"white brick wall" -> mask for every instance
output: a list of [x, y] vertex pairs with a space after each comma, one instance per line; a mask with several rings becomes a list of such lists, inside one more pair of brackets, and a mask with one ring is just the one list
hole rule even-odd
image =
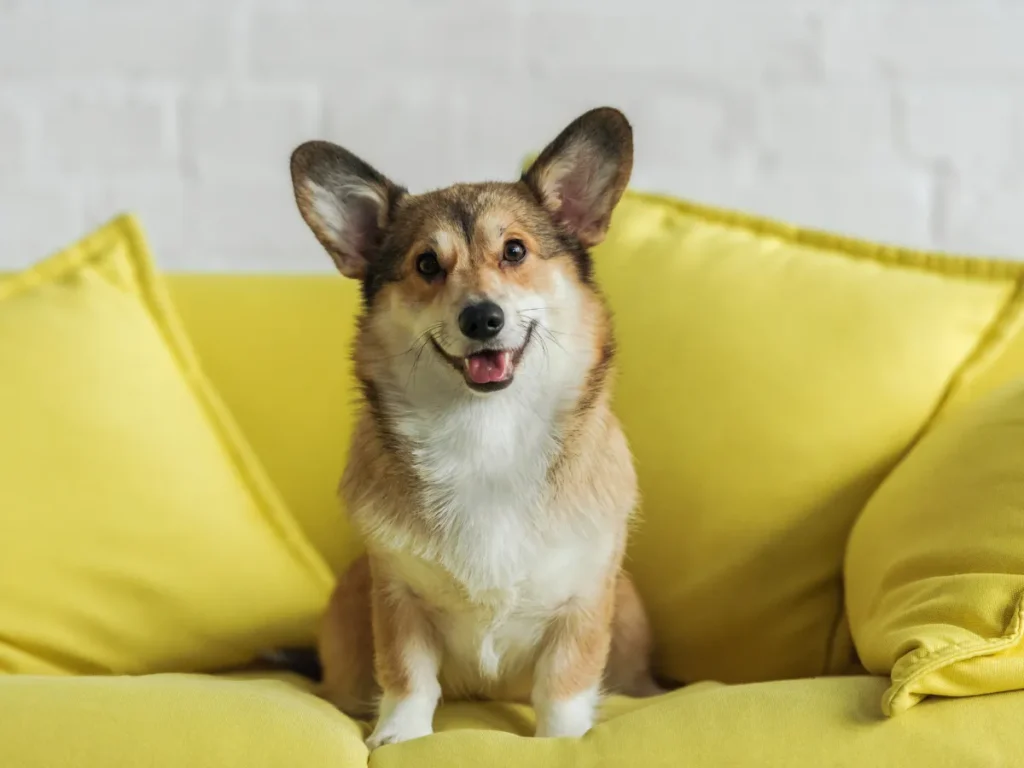
[[622, 106], [635, 125], [638, 155], [633, 185], [784, 218], [800, 223], [917, 246], [1024, 258], [1024, 0], [0, 0], [0, 270], [27, 264], [124, 208], [140, 212], [165, 268], [321, 271], [329, 264], [299, 220], [289, 190], [287, 154], [303, 138], [324, 137], [344, 144], [416, 191], [458, 180], [513, 176], [524, 153], [538, 148], [578, 112], [600, 103]]

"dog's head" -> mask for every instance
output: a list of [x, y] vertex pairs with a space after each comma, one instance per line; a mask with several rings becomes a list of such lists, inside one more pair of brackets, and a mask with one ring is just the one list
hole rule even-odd
[[308, 142], [295, 149], [290, 166], [300, 213], [343, 275], [361, 281], [365, 303], [361, 331], [364, 354], [386, 368], [392, 379], [413, 387], [413, 376], [427, 376], [434, 391], [448, 384], [464, 392], [488, 393], [509, 388], [519, 374], [536, 369], [541, 385], [563, 383], [550, 377], [585, 377], [609, 342], [607, 319], [592, 280], [588, 248], [603, 240], [613, 210], [628, 181], [632, 165], [632, 134], [628, 122], [618, 110], [602, 107], [578, 117], [549, 145], [517, 183], [462, 184], [414, 196], [344, 149], [326, 142]]

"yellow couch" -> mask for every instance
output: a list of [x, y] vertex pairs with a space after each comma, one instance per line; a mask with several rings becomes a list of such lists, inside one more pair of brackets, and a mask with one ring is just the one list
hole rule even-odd
[[[878, 661], [867, 675], [856, 650], [881, 641], [848, 619], [844, 561], [850, 534], [863, 510], [916, 444], [988, 393], [1024, 374], [1020, 265], [902, 252], [630, 192], [616, 215], [609, 240], [596, 254], [600, 276], [617, 314], [621, 355], [616, 404], [636, 453], [644, 502], [629, 561], [653, 616], [660, 672], [690, 685], [656, 699], [607, 701], [600, 724], [582, 740], [533, 740], [530, 708], [502, 703], [446, 703], [437, 715], [435, 736], [367, 753], [362, 741], [368, 730], [310, 694], [310, 683], [299, 676], [256, 671], [90, 676], [10, 676], [0, 679], [0, 768], [227, 766], [520, 766], [927, 766], [957, 768], [1014, 764], [1024, 758], [1024, 691], [975, 696], [969, 685], [914, 693], [923, 702], [894, 718], [882, 712], [893, 661]], [[333, 496], [346, 451], [353, 393], [346, 361], [358, 291], [334, 276], [173, 275], [169, 292], [202, 367], [306, 538], [335, 572], [345, 567], [359, 549]]]

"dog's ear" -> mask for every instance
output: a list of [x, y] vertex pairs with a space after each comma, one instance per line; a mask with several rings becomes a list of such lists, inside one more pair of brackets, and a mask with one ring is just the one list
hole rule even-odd
[[394, 203], [405, 193], [404, 189], [394, 184], [364, 161], [341, 147], [325, 141], [310, 141], [299, 146], [291, 155], [291, 172], [296, 200], [302, 216], [320, 242], [332, 257], [339, 271], [348, 278], [363, 279], [367, 266], [378, 248]]
[[604, 107], [589, 111], [576, 119], [544, 150], [522, 178], [549, 211], [586, 246], [595, 245], [603, 240], [608, 227], [612, 211], [622, 195], [631, 175], [633, 156], [632, 129], [624, 115], [614, 108]]

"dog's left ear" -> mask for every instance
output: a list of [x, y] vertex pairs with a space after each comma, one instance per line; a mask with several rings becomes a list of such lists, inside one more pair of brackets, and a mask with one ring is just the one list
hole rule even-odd
[[632, 129], [624, 115], [612, 107], [603, 107], [586, 112], [566, 127], [552, 143], [548, 145], [524, 175], [523, 180], [558, 221], [589, 247], [600, 243], [606, 234], [612, 212], [628, 183], [632, 168], [633, 156]]
[[348, 278], [364, 279], [369, 264], [375, 257], [394, 205], [405, 193], [405, 189], [392, 182], [363, 160], [341, 147], [325, 141], [310, 141], [299, 146], [291, 155], [291, 172], [296, 200], [300, 213], [317, 238], [331, 256], [340, 272]]

